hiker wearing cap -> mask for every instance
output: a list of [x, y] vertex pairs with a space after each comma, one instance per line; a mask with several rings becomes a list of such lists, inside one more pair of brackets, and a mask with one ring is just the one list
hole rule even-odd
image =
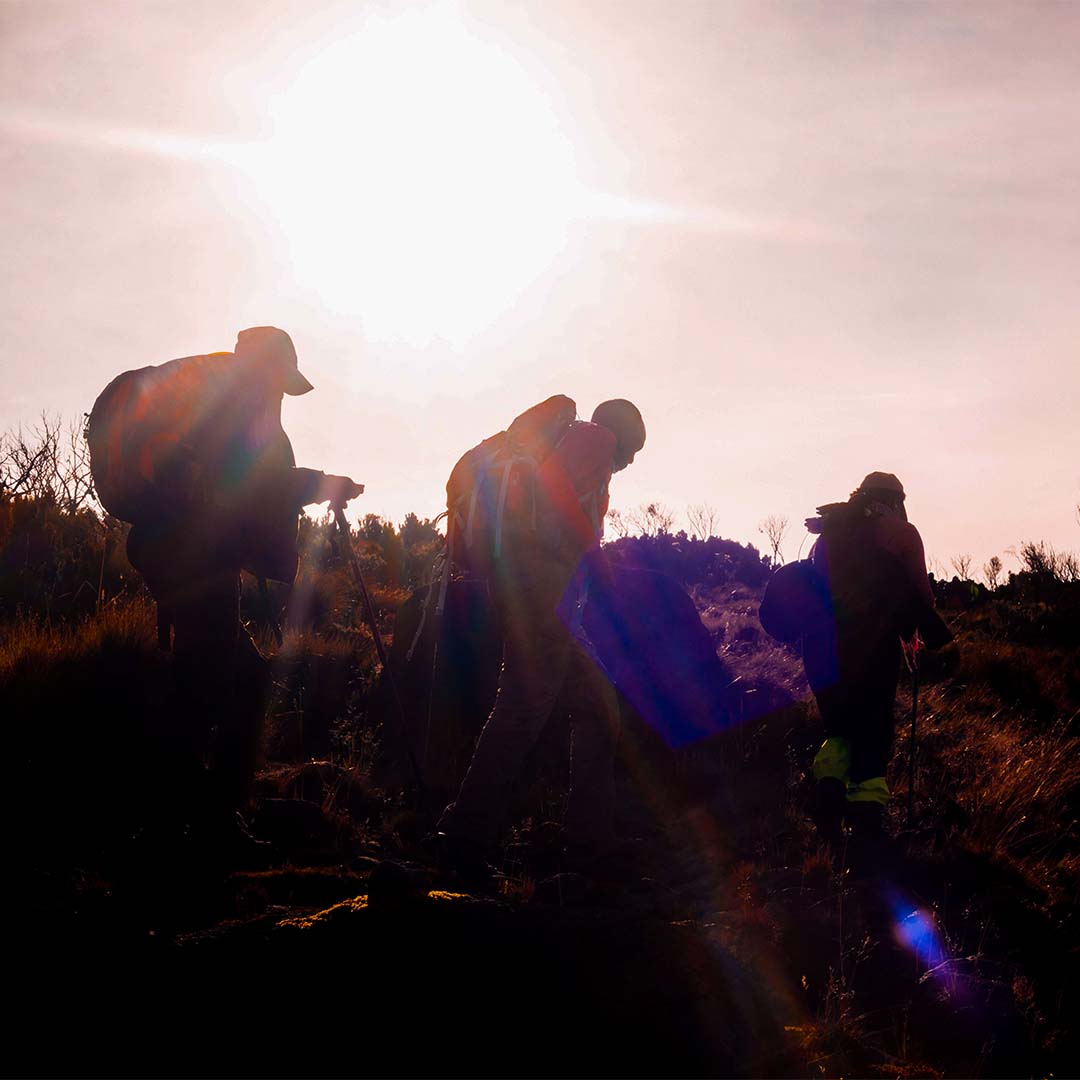
[[225, 807], [241, 805], [252, 777], [268, 686], [266, 664], [239, 620], [240, 570], [291, 584], [296, 572], [298, 516], [302, 506], [328, 500], [341, 504], [361, 493], [363, 487], [347, 478], [298, 467], [280, 419], [283, 395], [303, 395], [314, 388], [300, 372], [290, 335], [276, 327], [256, 327], [240, 331], [234, 351], [187, 357], [121, 374], [100, 395], [89, 418], [87, 433], [96, 488], [105, 510], [133, 524], [128, 537], [128, 559], [142, 574], [158, 605], [159, 645], [173, 651], [176, 683], [188, 717], [178, 750], [211, 761], [214, 795]]
[[[535, 500], [488, 527], [500, 537], [494, 557], [488, 545], [482, 565], [505, 631], [503, 662], [496, 699], [455, 802], [446, 807], [434, 839], [445, 859], [458, 869], [483, 875], [506, 819], [512, 790], [526, 756], [542, 732], [559, 698], [570, 708], [572, 729], [570, 789], [563, 832], [568, 846], [581, 856], [610, 850], [614, 841], [614, 757], [619, 712], [614, 689], [591, 655], [579, 626], [584, 590], [606, 587], [612, 575], [600, 548], [611, 476], [631, 463], [645, 441], [645, 427], [637, 407], [622, 398], [599, 404], [588, 422], [574, 420], [575, 406], [569, 398], [552, 398], [519, 417], [505, 434], [513, 444], [517, 431], [534, 433], [553, 425], [546, 435], [533, 440], [551, 444], [541, 452], [532, 447], [516, 456], [495, 436], [462, 459], [476, 478], [455, 500], [453, 482], [450, 486], [450, 545], [464, 545], [472, 532], [475, 552], [476, 516], [467, 509], [489, 501], [500, 507], [514, 501], [513, 491], [524, 486], [535, 493]], [[528, 483], [517, 484], [512, 462], [530, 460]], [[485, 474], [496, 478], [493, 499], [485, 499]]]
[[816, 785], [812, 813], [823, 838], [837, 842], [844, 820], [860, 838], [872, 840], [880, 834], [883, 811], [890, 797], [886, 774], [894, 737], [894, 704], [901, 666], [902, 643], [919, 631], [929, 647], [940, 648], [953, 637], [934, 609], [921, 536], [907, 519], [903, 485], [892, 473], [876, 472], [868, 474], [846, 502], [818, 507], [818, 516], [807, 521], [808, 530], [819, 535], [809, 555], [812, 566], [827, 590], [829, 616], [802, 638], [805, 669], [822, 717], [825, 739], [812, 764]]

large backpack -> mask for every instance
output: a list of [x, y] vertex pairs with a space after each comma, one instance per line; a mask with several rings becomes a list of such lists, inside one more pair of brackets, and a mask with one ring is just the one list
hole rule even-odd
[[829, 604], [829, 615], [839, 634], [847, 640], [860, 646], [897, 636], [907, 640], [924, 621], [928, 627], [941, 620], [921, 600], [904, 568], [894, 555], [878, 547], [874, 537], [874, 511], [853, 501], [819, 506], [814, 530], [827, 542], [820, 566], [811, 565], [808, 572], [815, 576]]
[[576, 417], [576, 402], [564, 395], [554, 395], [517, 416], [506, 430], [491, 436], [465, 453], [456, 463], [447, 482], [447, 546], [433, 567], [433, 581], [437, 576], [440, 586], [431, 589], [406, 657], [410, 663], [419, 644], [433, 603], [436, 615], [441, 618], [445, 608], [449, 583], [454, 567], [481, 578], [490, 577], [503, 553], [507, 533], [536, 532], [536, 469], [560, 443]]
[[186, 501], [194, 480], [192, 447], [197, 443], [196, 425], [204, 413], [204, 385], [202, 357], [195, 357], [121, 373], [98, 396], [88, 418], [87, 433], [93, 479], [100, 502], [111, 515], [133, 523], [153, 512], [159, 506]]
[[554, 395], [517, 416], [507, 429], [485, 440], [465, 453], [454, 466], [447, 483], [448, 557], [456, 564], [477, 574], [487, 575], [503, 553], [508, 531], [529, 532], [536, 529], [536, 470], [558, 445], [576, 417], [576, 403], [565, 395]]
[[785, 564], [774, 571], [767, 584], [759, 610], [759, 619], [765, 631], [778, 641], [793, 644], [804, 636], [826, 627], [832, 616], [832, 608], [828, 585], [808, 558]]
[[[236, 416], [230, 413], [236, 403], [236, 386], [229, 353], [190, 357], [122, 373], [113, 380], [98, 397], [88, 418], [87, 433], [94, 483], [101, 504], [112, 515], [136, 525], [149, 524], [166, 545], [175, 543], [170, 526], [194, 520], [200, 521], [201, 535], [212, 539], [218, 551], [256, 575], [290, 583], [295, 575], [298, 512], [287, 483], [248, 491], [222, 462], [236, 464], [236, 458], [221, 451], [235, 434]], [[285, 432], [272, 429], [258, 452], [273, 463], [274, 474], [290, 470], [296, 464]]]

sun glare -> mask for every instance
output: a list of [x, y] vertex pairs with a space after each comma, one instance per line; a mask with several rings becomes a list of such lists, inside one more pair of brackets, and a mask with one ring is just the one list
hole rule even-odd
[[567, 226], [589, 200], [576, 181], [573, 149], [546, 97], [508, 53], [469, 32], [454, 5], [440, 5], [367, 18], [355, 34], [326, 48], [304, 68], [290, 89], [272, 102], [273, 136], [235, 156], [251, 174], [282, 234], [298, 284], [317, 293], [323, 305], [361, 318], [368, 338], [424, 345], [438, 338], [459, 346], [488, 326], [552, 260], [565, 243]]

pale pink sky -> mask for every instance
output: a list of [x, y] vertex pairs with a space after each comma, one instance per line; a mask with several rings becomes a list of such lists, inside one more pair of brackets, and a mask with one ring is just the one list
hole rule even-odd
[[351, 473], [369, 486], [357, 507], [393, 518], [441, 510], [444, 480], [457, 455], [550, 392], [570, 393], [585, 415], [605, 396], [636, 399], [650, 429], [646, 450], [613, 484], [613, 505], [712, 503], [725, 536], [764, 544], [756, 525], [772, 512], [793, 520], [786, 554], [794, 555], [814, 505], [844, 497], [870, 469], [898, 472], [931, 558], [971, 553], [976, 565], [1027, 538], [1079, 548], [1080, 441], [1074, 416], [1080, 383], [1080, 4], [556, 2], [413, 5], [236, 0], [229, 2], [0, 2], [0, 207], [6, 244], [0, 310], [4, 334], [0, 429], [31, 424], [42, 408], [74, 418], [118, 370], [231, 346], [239, 327], [270, 322], [290, 330], [316, 392], [286, 404], [286, 423], [301, 463]]

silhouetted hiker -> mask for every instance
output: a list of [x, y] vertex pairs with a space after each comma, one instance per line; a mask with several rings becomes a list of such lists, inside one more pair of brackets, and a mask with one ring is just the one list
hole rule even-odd
[[830, 615], [802, 638], [805, 669], [823, 720], [825, 739], [812, 764], [817, 783], [812, 814], [823, 837], [836, 843], [844, 819], [861, 840], [873, 840], [880, 834], [883, 811], [891, 795], [885, 778], [894, 738], [894, 706], [901, 665], [902, 643], [919, 631], [928, 647], [941, 648], [953, 637], [934, 609], [934, 598], [929, 585], [922, 541], [916, 528], [907, 521], [903, 486], [894, 474], [875, 472], [868, 474], [846, 502], [818, 507], [818, 517], [807, 520], [807, 529], [820, 535], [810, 552], [810, 562], [827, 590]]
[[120, 374], [99, 396], [89, 417], [88, 434], [94, 480], [102, 503], [111, 514], [132, 523], [128, 541], [129, 561], [141, 572], [158, 605], [159, 645], [175, 653], [175, 675], [188, 726], [177, 734], [179, 755], [210, 760], [213, 802], [225, 811], [243, 804], [252, 778], [268, 690], [268, 666], [238, 618], [241, 569], [290, 584], [297, 570], [298, 513], [304, 505], [328, 500], [342, 504], [364, 490], [348, 478], [296, 467], [291, 444], [280, 422], [283, 394], [302, 395], [314, 388], [298, 370], [295, 348], [288, 334], [272, 326], [241, 330], [234, 351], [189, 357]]
[[600, 547], [611, 475], [629, 465], [645, 443], [645, 427], [637, 407], [622, 399], [601, 403], [588, 422], [573, 420], [577, 408], [569, 398], [554, 397], [521, 415], [510, 428], [470, 451], [454, 470], [448, 489], [450, 512], [448, 552], [486, 577], [504, 627], [503, 662], [496, 699], [455, 802], [446, 807], [434, 839], [441, 857], [465, 874], [482, 876], [504, 823], [513, 786], [525, 758], [543, 730], [558, 699], [568, 704], [572, 722], [571, 781], [564, 832], [566, 843], [582, 857], [610, 849], [614, 841], [614, 758], [619, 714], [614, 689], [582, 643], [581, 610], [585, 589], [605, 588], [612, 574]]

